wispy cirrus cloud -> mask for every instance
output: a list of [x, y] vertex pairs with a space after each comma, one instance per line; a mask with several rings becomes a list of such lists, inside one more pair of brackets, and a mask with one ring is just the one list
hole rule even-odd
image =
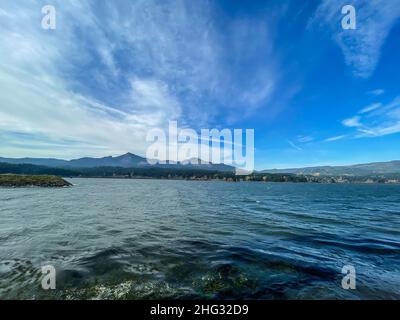
[[287, 140], [287, 143], [292, 147], [290, 148], [294, 149], [298, 151], [302, 151], [304, 149], [302, 148], [292, 141], [291, 140]]
[[311, 142], [315, 139], [311, 136], [304, 136], [300, 135], [298, 136], [297, 137], [297, 141], [301, 143], [306, 143]]
[[354, 128], [357, 130], [352, 135], [356, 138], [379, 137], [397, 133], [400, 133], [400, 97], [397, 97], [387, 104], [378, 103], [365, 107], [355, 116], [342, 121], [343, 125], [349, 128]]
[[[320, 24], [329, 26], [329, 30], [333, 33], [333, 37], [341, 49], [343, 53], [346, 63], [352, 70], [354, 76], [362, 78], [367, 78], [371, 76], [379, 62], [381, 49], [389, 33], [400, 16], [400, 0], [389, 1], [383, 0], [355, 0], [350, 3], [344, 0], [323, 0], [317, 9], [314, 16], [310, 22], [310, 25]], [[356, 30], [343, 30], [341, 26], [341, 20], [343, 16], [341, 12], [342, 7], [349, 4], [353, 5], [356, 10], [357, 25]]]
[[[179, 120], [182, 124], [196, 127], [237, 122], [253, 115], [278, 92], [281, 68], [274, 52], [274, 35], [266, 20], [217, 16], [215, 7], [211, 2], [175, 1], [120, 1], [116, 2], [80, 1], [53, 1], [57, 14], [57, 30], [51, 31], [41, 29], [41, 8], [48, 2], [40, 0], [25, 2], [0, 1], [0, 50], [2, 54], [0, 65], [0, 135], [15, 138], [3, 140], [1, 151], [3, 155], [28, 156], [25, 146], [30, 143], [45, 146], [49, 156], [62, 156], [103, 155], [129, 151], [144, 154], [146, 145], [144, 139], [146, 132], [153, 127], [166, 127], [169, 120]], [[58, 147], [69, 143], [68, 155]], [[43, 151], [38, 149], [30, 156]]]
[[383, 89], [376, 89], [372, 90], [367, 92], [367, 93], [374, 96], [379, 96], [385, 93], [385, 90]]
[[348, 136], [344, 135], [340, 135], [336, 136], [330, 137], [324, 140], [326, 142], [330, 142], [342, 140], [346, 138]]
[[361, 110], [360, 109], [359, 114], [363, 114], [368, 113], [377, 109], [381, 108], [384, 105], [381, 103], [374, 103], [365, 107]]
[[[107, 80], [108, 84], [117, 81], [118, 72], [112, 50], [112, 44], [107, 37], [91, 7], [89, 2], [56, 3], [58, 23], [58, 29], [53, 32], [41, 29], [41, 9], [44, 1], [32, 1], [28, 3], [20, 4], [9, 2], [0, 4], [7, 18], [1, 20], [0, 36], [2, 40], [0, 47], [2, 54], [0, 65], [0, 98], [2, 106], [0, 110], [0, 133], [4, 138], [14, 134], [14, 139], [3, 139], [2, 144], [2, 153], [18, 156], [29, 154], [34, 156], [43, 150], [27, 148], [27, 144], [46, 146], [47, 156], [73, 157], [87, 154], [94, 155], [114, 154], [133, 149], [139, 153], [143, 153], [145, 149], [145, 132], [151, 127], [163, 125], [165, 118], [160, 119], [159, 114], [163, 112], [171, 116], [179, 113], [179, 106], [172, 104], [165, 92], [156, 88], [146, 96], [142, 95], [143, 101], [151, 95], [163, 101], [146, 110], [134, 106], [130, 109], [121, 107], [117, 102], [118, 98], [122, 91], [117, 92], [115, 105], [100, 100], [87, 89], [92, 86], [100, 93], [103, 88], [96, 83], [96, 71], [101, 69], [101, 73]], [[82, 37], [81, 30], [86, 30], [91, 37]], [[70, 147], [59, 150], [60, 145], [67, 145]], [[125, 92], [133, 90], [128, 88]], [[86, 77], [80, 76], [86, 73]]]

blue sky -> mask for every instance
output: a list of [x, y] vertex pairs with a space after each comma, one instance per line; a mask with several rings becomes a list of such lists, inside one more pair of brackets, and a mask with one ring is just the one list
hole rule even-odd
[[[146, 148], [145, 137], [148, 130], [158, 127], [166, 128], [169, 120], [177, 120], [181, 127], [200, 128], [255, 128], [256, 169], [331, 164], [335, 165], [400, 159], [400, 0], [245, 1], [237, 0], [160, 1], [146, 0], [18, 1], [0, 0], [0, 157], [55, 157], [68, 159], [86, 156], [117, 155], [128, 151], [144, 155]], [[41, 25], [41, 8], [47, 4], [54, 5], [57, 11], [57, 30], [42, 30]], [[357, 30], [343, 30], [341, 26], [341, 9], [347, 3], [357, 8]]]

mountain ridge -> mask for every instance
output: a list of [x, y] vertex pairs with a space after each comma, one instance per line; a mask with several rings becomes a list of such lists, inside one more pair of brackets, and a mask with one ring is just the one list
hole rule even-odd
[[340, 175], [357, 175], [359, 176], [364, 175], [383, 174], [396, 173], [400, 173], [400, 160], [391, 160], [393, 161], [381, 162], [376, 162], [357, 164], [352, 165], [334, 166], [314, 166], [299, 168], [275, 169], [262, 170], [261, 173], [288, 173], [297, 174], [329, 176]]
[[168, 168], [172, 166], [176, 168], [198, 169], [220, 171], [235, 171], [235, 167], [223, 164], [216, 164], [209, 162], [204, 162], [197, 158], [198, 164], [188, 163], [188, 160], [175, 163], [168, 161], [164, 164], [160, 163], [152, 165], [153, 164], [148, 163], [148, 159], [129, 152], [122, 155], [116, 156], [109, 156], [97, 158], [91, 157], [85, 157], [69, 160], [65, 160], [53, 158], [33, 158], [29, 157], [23, 158], [10, 158], [0, 157], [0, 163], [21, 164], [28, 164], [44, 166], [56, 168], [83, 168], [106, 167], [137, 168], [148, 168], [152, 167], [159, 168]]
[[[30, 157], [22, 158], [10, 158], [0, 157], [0, 163], [21, 164], [27, 164], [43, 166], [54, 168], [74, 169], [81, 168], [108, 167], [135, 168], [159, 168], [196, 169], [229, 172], [234, 171], [235, 167], [223, 164], [216, 164], [209, 162], [202, 161], [201, 159], [191, 159], [175, 163], [168, 161], [152, 165], [148, 162], [146, 158], [129, 152], [122, 155], [116, 156], [107, 156], [98, 158], [92, 157], [84, 157], [70, 160], [66, 160], [54, 158], [34, 158]], [[400, 173], [400, 160], [391, 160], [393, 161], [364, 163], [351, 165], [335, 166], [314, 166], [298, 168], [275, 169], [271, 169], [256, 171], [260, 173], [280, 173], [303, 175], [328, 176], [338, 176], [342, 175], [355, 176], [359, 176]], [[187, 163], [193, 160], [198, 163]]]

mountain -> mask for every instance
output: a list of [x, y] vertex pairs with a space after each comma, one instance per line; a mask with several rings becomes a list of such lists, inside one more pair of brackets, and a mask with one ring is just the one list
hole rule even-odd
[[[199, 159], [193, 159], [175, 164], [169, 162], [162, 164], [150, 165], [146, 158], [130, 153], [125, 154], [113, 157], [111, 156], [99, 158], [86, 157], [72, 160], [66, 160], [50, 158], [4, 158], [0, 157], [0, 163], [17, 164], [28, 164], [53, 168], [71, 169], [88, 168], [109, 167], [132, 168], [152, 168], [173, 169], [204, 170], [226, 172], [235, 172], [235, 167], [223, 164], [214, 164], [210, 162], [204, 162]], [[322, 176], [342, 176], [340, 175], [355, 176], [382, 175], [387, 174], [400, 174], [400, 161], [392, 161], [388, 162], [378, 162], [345, 166], [321, 166], [300, 168], [274, 169], [264, 170], [258, 173], [287, 174], [307, 175]]]
[[69, 161], [50, 158], [4, 158], [0, 157], [0, 162], [2, 163], [17, 164], [29, 164], [41, 166], [56, 167], [63, 167], [68, 166]]
[[396, 160], [397, 161], [383, 162], [378, 162], [345, 166], [321, 166], [313, 167], [297, 168], [279, 169], [263, 170], [262, 173], [288, 173], [306, 175], [334, 176], [342, 175], [357, 176], [375, 175], [384, 174], [391, 174], [400, 173], [400, 161]]
[[54, 168], [29, 164], [12, 164], [0, 162], [0, 178], [6, 179], [12, 175], [24, 176], [41, 175], [48, 175], [73, 178], [75, 177], [88, 178], [109, 178], [130, 179], [134, 178], [139, 179], [162, 179], [185, 180], [198, 180], [202, 181], [209, 180], [220, 180], [232, 182], [244, 181], [285, 182], [315, 182], [318, 178], [312, 177], [314, 181], [309, 181], [303, 176], [283, 174], [256, 174], [244, 177], [237, 176], [235, 172], [231, 171], [204, 170], [192, 165], [193, 170], [185, 166], [173, 166], [172, 164], [168, 167], [147, 167], [133, 168], [111, 167], [98, 167], [66, 169], [58, 168]]
[[[86, 157], [72, 160], [66, 160], [50, 158], [4, 158], [0, 157], [0, 163], [17, 164], [28, 164], [53, 168], [71, 169], [88, 168], [109, 167], [132, 168], [152, 168], [175, 169], [202, 170], [229, 172], [235, 172], [235, 167], [223, 164], [214, 164], [210, 162], [203, 162], [199, 159], [192, 159], [190, 161], [178, 162], [176, 165], [171, 163], [151, 165], [148, 163], [146, 158], [131, 153], [127, 153], [123, 155], [112, 157], [112, 156], [97, 158]], [[400, 161], [392, 161], [388, 162], [378, 162], [345, 166], [321, 166], [300, 168], [274, 169], [264, 170], [259, 173], [293, 174], [302, 175], [329, 176], [338, 176], [342, 175], [353, 176], [360, 176], [390, 174], [400, 174]]]
[[27, 164], [23, 164], [1, 163], [0, 161], [0, 174], [9, 174], [32, 175], [46, 175], [65, 176], [63, 177], [70, 176], [79, 176], [79, 172], [76, 172], [71, 169], [58, 168], [39, 165]]
[[216, 164], [209, 162], [202, 161], [202, 160], [197, 158], [193, 158], [185, 161], [179, 162], [175, 164], [168, 162], [165, 164], [161, 164], [157, 165], [157, 167], [166, 168], [176, 167], [180, 169], [185, 169], [206, 170], [220, 171], [227, 172], [231, 172], [235, 171], [235, 167], [224, 164]]
[[148, 163], [146, 158], [131, 153], [127, 153], [123, 155], [114, 157], [111, 156], [99, 158], [86, 157], [72, 160], [64, 160], [49, 158], [4, 158], [0, 157], [0, 163], [19, 164], [27, 164], [57, 168], [73, 169], [80, 168], [116, 167], [125, 168], [163, 168], [186, 169], [207, 170], [220, 171], [233, 172], [236, 168], [223, 164], [205, 163], [196, 158], [195, 164], [183, 162], [178, 162], [176, 165], [171, 163], [151, 165]]
[[109, 156], [101, 158], [90, 158], [88, 157], [72, 160], [68, 162], [68, 166], [75, 168], [101, 167], [119, 167], [128, 168], [139, 167], [148, 165], [146, 158], [141, 157], [131, 153], [128, 153], [123, 155], [114, 157]]

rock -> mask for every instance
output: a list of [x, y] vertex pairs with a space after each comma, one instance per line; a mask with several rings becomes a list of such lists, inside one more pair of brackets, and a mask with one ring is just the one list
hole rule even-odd
[[28, 187], [32, 186], [43, 187], [62, 187], [71, 186], [72, 184], [60, 177], [55, 176], [35, 175], [24, 175], [4, 174], [0, 174], [0, 187]]

